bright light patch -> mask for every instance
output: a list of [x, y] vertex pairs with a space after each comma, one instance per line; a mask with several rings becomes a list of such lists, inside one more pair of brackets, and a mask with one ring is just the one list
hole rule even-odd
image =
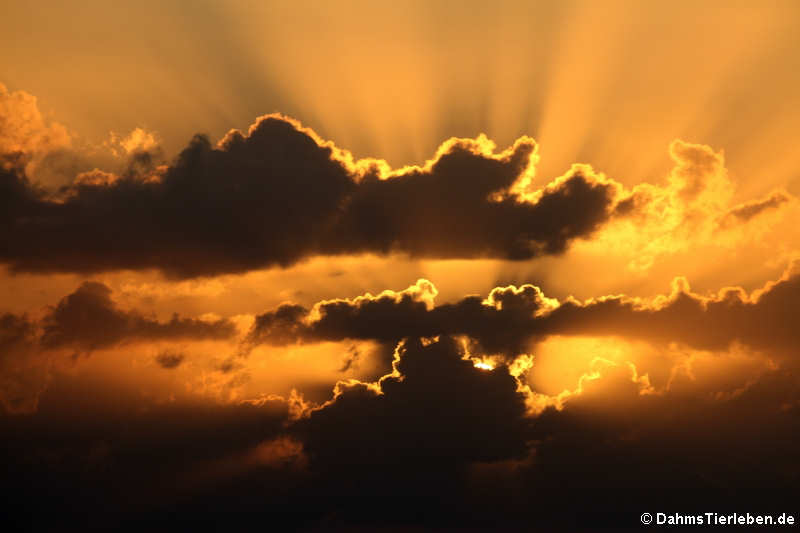
[[494, 369], [496, 365], [492, 362], [487, 360], [473, 360], [474, 367], [484, 370], [490, 371]]

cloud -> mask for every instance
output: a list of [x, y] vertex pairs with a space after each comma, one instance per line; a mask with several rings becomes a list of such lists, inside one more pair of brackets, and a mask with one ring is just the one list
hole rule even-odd
[[[117, 528], [153, 513], [182, 506], [187, 496], [202, 495], [256, 470], [263, 480], [295, 466], [286, 463], [299, 453], [286, 438], [279, 438], [288, 417], [288, 403], [277, 398], [257, 404], [235, 403], [224, 405], [185, 401], [154, 405], [141, 397], [126, 397], [125, 392], [74, 378], [63, 378], [43, 395], [38, 413], [28, 416], [0, 417], [0, 427], [6, 437], [0, 447], [5, 458], [13, 457], [14, 461], [3, 461], [5, 477], [16, 488], [9, 502], [16, 509], [0, 516], [3, 521], [12, 516], [34, 525], [50, 524], [50, 518], [35, 510], [45, 498], [63, 527], [70, 529], [79, 523], [94, 529]], [[284, 486], [280, 478], [271, 484], [276, 492]], [[264, 494], [269, 494], [268, 483], [264, 483]], [[94, 502], [88, 512], [86, 502]]]
[[466, 335], [479, 341], [483, 349], [493, 353], [500, 352], [521, 353], [523, 337], [530, 335], [529, 328], [535, 323], [535, 317], [553, 307], [557, 301], [545, 297], [539, 288], [532, 285], [502, 287], [494, 288], [486, 299], [471, 295], [453, 304], [433, 305], [437, 290], [429, 280], [419, 279], [415, 285], [398, 292], [387, 290], [375, 296], [368, 294], [351, 299], [324, 300], [309, 309], [293, 304], [283, 304], [275, 310], [257, 316], [244, 344], [250, 347], [260, 344], [280, 345], [331, 340], [366, 339], [388, 342], [396, 342], [405, 337], [431, 337], [437, 335]]
[[[233, 129], [214, 147], [206, 136], [197, 135], [170, 165], [163, 165], [156, 135], [137, 127], [127, 137], [113, 133], [103, 146], [73, 148], [57, 134], [64, 128], [44, 123], [32, 96], [3, 90], [4, 116], [10, 132], [0, 139], [0, 154], [8, 161], [36, 158], [38, 171], [24, 163], [4, 165], [3, 188], [14, 193], [6, 198], [7, 214], [0, 228], [0, 259], [14, 271], [87, 273], [129, 269], [157, 269], [176, 279], [288, 266], [313, 256], [370, 253], [397, 253], [420, 258], [487, 258], [521, 260], [565, 252], [574, 240], [592, 238], [611, 223], [609, 238], [618, 240], [622, 230], [635, 253], [632, 262], [645, 269], [660, 255], [682, 249], [692, 240], [710, 241], [716, 228], [730, 232], [747, 221], [787, 204], [792, 197], [780, 190], [762, 200], [731, 207], [733, 188], [721, 155], [709, 147], [676, 140], [669, 147], [675, 165], [665, 185], [640, 184], [629, 190], [583, 163], [548, 183], [534, 184], [538, 147], [532, 138], [523, 135], [502, 152], [484, 134], [472, 139], [449, 138], [424, 165], [393, 169], [382, 159], [359, 159], [290, 118], [276, 114], [259, 117], [246, 134]], [[38, 187], [43, 182], [63, 185], [55, 191]], [[67, 182], [46, 175], [71, 175]]]
[[365, 338], [394, 342], [407, 335], [426, 336], [430, 331], [418, 327], [413, 331], [420, 315], [424, 315], [428, 309], [433, 307], [433, 300], [437, 292], [433, 284], [426, 280], [420, 280], [414, 285], [400, 292], [387, 290], [374, 297], [369, 293], [351, 300], [339, 299], [319, 302], [310, 310], [298, 305], [284, 304], [273, 311], [257, 316], [247, 339], [248, 343], [254, 345], [265, 343], [278, 345], [317, 340], [342, 340], [348, 338]]
[[738, 287], [728, 287], [709, 297], [692, 292], [684, 278], [675, 278], [670, 295], [659, 296], [651, 301], [623, 296], [603, 296], [582, 302], [570, 297], [562, 302], [545, 296], [541, 289], [533, 285], [498, 287], [492, 290], [486, 299], [475, 296], [468, 296], [454, 303], [434, 305], [436, 289], [428, 280], [421, 280], [404, 291], [386, 291], [376, 296], [368, 294], [351, 300], [343, 299], [321, 301], [309, 309], [293, 304], [283, 304], [275, 310], [257, 316], [246, 340], [246, 345], [270, 344], [277, 345], [331, 340], [366, 339], [381, 341], [396, 341], [408, 336], [465, 335], [478, 342], [481, 350], [513, 356], [525, 352], [530, 342], [552, 335], [597, 335], [646, 340], [663, 344], [682, 343], [701, 350], [723, 350], [738, 342], [756, 349], [777, 350], [787, 354], [800, 340], [794, 324], [794, 316], [800, 309], [800, 276], [794, 266], [786, 270], [781, 278], [750, 294]]
[[337, 371], [344, 373], [352, 369], [357, 369], [359, 365], [359, 360], [361, 357], [361, 353], [356, 346], [351, 346], [348, 350], [346, 355], [344, 358], [342, 365]]
[[[800, 476], [795, 438], [800, 397], [794, 359], [800, 276], [796, 267], [753, 293], [736, 286], [701, 295], [677, 277], [669, 293], [649, 300], [622, 295], [555, 300], [534, 284], [511, 285], [437, 305], [437, 287], [423, 279], [403, 290], [321, 301], [313, 305], [283, 304], [256, 317], [242, 347], [355, 340], [333, 356], [333, 377], [390, 354], [388, 374], [337, 382], [328, 401], [312, 404], [294, 389], [287, 399], [265, 392], [242, 402], [245, 382], [260, 386], [250, 361], [228, 353], [209, 355], [212, 366], [187, 365], [184, 350], [154, 348], [140, 368], [164, 382], [142, 382], [127, 368], [125, 375], [77, 376], [52, 373], [55, 354], [108, 349], [125, 344], [183, 340], [237, 340], [237, 328], [230, 319], [174, 317], [165, 321], [119, 305], [107, 285], [88, 281], [37, 317], [0, 314], [0, 389], [3, 468], [16, 491], [8, 505], [37, 518], [46, 499], [58, 520], [79, 518], [102, 530], [142, 517], [189, 516], [208, 525], [207, 517], [251, 516], [249, 510], [295, 526], [405, 523], [494, 528], [511, 523], [523, 529], [574, 522], [585, 511], [626, 510], [634, 518], [657, 503], [757, 506], [795, 493]], [[537, 144], [525, 136], [500, 152], [486, 137], [448, 140], [424, 165], [391, 169], [383, 160], [358, 159], [285, 116], [262, 116], [246, 134], [231, 132], [217, 145], [198, 135], [171, 165], [158, 165], [156, 136], [143, 130], [112, 137], [105, 149], [126, 162], [122, 169], [76, 164], [74, 141], [39, 116], [34, 100], [2, 90], [15, 124], [0, 139], [0, 259], [16, 271], [87, 272], [154, 268], [178, 278], [290, 265], [316, 255], [400, 253], [414, 257], [523, 259], [564, 252], [576, 239], [628, 235], [641, 266], [704, 239], [738, 237], [740, 229], [795, 202], [786, 191], [736, 205], [721, 151], [677, 140], [669, 147], [675, 166], [663, 185], [641, 184], [628, 190], [584, 164], [547, 184], [534, 185]], [[612, 342], [642, 340], [667, 361], [659, 377], [645, 355], [559, 354], [576, 369], [577, 379], [562, 393], [545, 394], [534, 387], [541, 340], [594, 336]], [[70, 184], [53, 192], [42, 187], [43, 171], [55, 167], [73, 173]], [[263, 373], [281, 374], [267, 357], [258, 361]], [[302, 360], [308, 375], [317, 370], [297, 352], [286, 356]], [[177, 380], [181, 393], [204, 401], [174, 400]], [[121, 400], [120, 382], [136, 391]], [[784, 494], [760, 493], [778, 486]]]
[[[797, 465], [798, 454], [790, 436], [797, 428], [798, 384], [791, 372], [775, 369], [760, 377], [740, 394], [727, 397], [715, 396], [707, 385], [698, 387], [690, 394], [640, 395], [635, 383], [621, 375], [597, 380], [596, 386], [615, 390], [604, 403], [593, 393], [572, 398], [561, 411], [550, 409], [536, 419], [536, 459], [514, 472], [508, 469], [501, 475], [516, 479], [517, 489], [527, 494], [540, 494], [557, 484], [561, 497], [548, 500], [555, 518], [566, 509], [586, 514], [586, 518], [598, 520], [604, 510], [632, 512], [657, 505], [692, 512], [711, 506], [742, 505], [767, 511], [788, 504], [788, 493], [797, 487]], [[770, 442], [770, 454], [763, 453], [764, 442]]]
[[715, 152], [710, 146], [675, 140], [669, 146], [669, 153], [674, 165], [664, 184], [641, 183], [633, 187], [628, 195], [616, 205], [616, 213], [626, 216], [615, 217], [593, 240], [599, 253], [606, 253], [610, 250], [625, 251], [630, 258], [628, 267], [636, 272], [648, 269], [662, 256], [683, 252], [701, 245], [734, 247], [763, 233], [764, 224], [756, 224], [754, 232], [752, 223], [760, 219], [769, 219], [768, 213], [779, 213], [794, 203], [794, 197], [783, 190], [772, 191], [765, 198], [732, 205], [732, 199], [736, 188], [727, 171], [723, 152]]
[[50, 358], [40, 351], [37, 341], [37, 332], [35, 323], [26, 317], [7, 313], [0, 315], [0, 403], [8, 413], [29, 413], [36, 410], [40, 394], [44, 391], [50, 379]]
[[[442, 504], [460, 492], [459, 485], [469, 464], [476, 461], [492, 462], [524, 457], [528, 453], [527, 442], [531, 421], [527, 416], [526, 395], [518, 390], [519, 382], [504, 366], [488, 372], [477, 368], [461, 342], [448, 336], [436, 339], [410, 339], [398, 344], [392, 372], [376, 382], [342, 381], [335, 387], [334, 398], [295, 423], [290, 430], [303, 444], [313, 478], [329, 500], [327, 505], [342, 506], [343, 513], [358, 512], [357, 508], [402, 515]], [[368, 494], [362, 490], [367, 486], [372, 487]]]
[[70, 147], [71, 143], [71, 136], [63, 125], [53, 122], [48, 122], [39, 110], [36, 97], [23, 91], [9, 91], [4, 84], [0, 83], [0, 168], [17, 168], [26, 169], [28, 173], [34, 172], [35, 168], [49, 152]]
[[58, 122], [50, 121], [40, 111], [36, 97], [24, 91], [10, 91], [0, 82], [0, 170], [13, 172], [24, 176], [33, 183], [45, 185], [56, 190], [78, 180], [85, 173], [125, 174], [152, 170], [154, 162], [160, 162], [163, 158], [157, 135], [140, 128], [135, 128], [125, 137], [110, 131], [108, 140], [99, 144], [82, 139]]
[[[106, 511], [92, 516], [93, 523], [110, 528], [131, 519], [194, 519], [209, 523], [262, 511], [285, 527], [362, 526], [370, 529], [387, 524], [490, 528], [535, 526], [574, 530], [587, 519], [589, 528], [611, 510], [637, 517], [654, 499], [691, 509], [693, 505], [750, 505], [760, 512], [762, 505], [783, 505], [796, 486], [796, 446], [792, 446], [800, 397], [796, 377], [781, 368], [767, 371], [737, 393], [721, 395], [708, 383], [683, 376], [687, 385], [659, 394], [642, 394], [643, 380], [630, 365], [603, 364], [560, 409], [546, 408], [535, 416], [528, 407], [531, 391], [523, 386], [515, 363], [480, 369], [463, 338], [442, 337], [405, 339], [396, 349], [392, 371], [375, 382], [350, 380], [337, 383], [331, 401], [310, 406], [294, 393], [289, 399], [269, 396], [219, 406], [202, 403], [154, 405], [141, 397], [96, 402], [111, 393], [112, 384], [95, 384], [110, 390], [90, 390], [77, 378], [62, 379], [44, 394], [39, 412], [29, 418], [1, 417], [4, 457], [15, 459], [6, 472], [16, 485], [14, 512], [33, 513], [36, 497], [53, 496], [59, 519], [83, 524], [87, 517], [80, 502], [91, 501]], [[763, 453], [765, 435], [775, 439], [768, 456]]]
[[236, 326], [231, 322], [224, 319], [209, 321], [181, 317], [175, 314], [168, 322], [162, 322], [145, 316], [135, 311], [120, 310], [111, 299], [111, 289], [99, 282], [84, 282], [76, 291], [62, 299], [57, 305], [53, 307], [43, 321], [42, 345], [47, 348], [69, 347], [80, 350], [90, 351], [108, 347], [124, 342], [176, 339], [224, 339], [236, 335]]
[[155, 357], [156, 362], [164, 369], [172, 369], [176, 368], [182, 364], [185, 358], [184, 354], [172, 351], [167, 350], [160, 353]]
[[[581, 167], [538, 190], [520, 196], [521, 184], [530, 182], [536, 158], [536, 143], [524, 136], [508, 149], [496, 154], [494, 144], [484, 137], [448, 140], [424, 166], [391, 170], [383, 160], [359, 160], [290, 119], [275, 114], [260, 118], [245, 135], [233, 130], [214, 148], [206, 138], [197, 135], [171, 166], [100, 179], [86, 174], [56, 195], [35, 195], [19, 169], [3, 177], [18, 191], [3, 232], [6, 243], [0, 256], [13, 270], [94, 272], [103, 270], [156, 268], [178, 278], [290, 265], [312, 255], [397, 252], [419, 257], [492, 257], [522, 259], [564, 251], [573, 239], [589, 236], [610, 217], [621, 186]], [[134, 140], [149, 141], [139, 134]]]
[[545, 318], [537, 329], [539, 333], [610, 335], [628, 338], [637, 338], [665, 343], [676, 342], [706, 350], [722, 350], [737, 342], [758, 349], [787, 354], [798, 341], [798, 334], [793, 324], [800, 302], [800, 278], [796, 266], [790, 266], [779, 279], [750, 294], [740, 287], [723, 288], [716, 295], [706, 296], [693, 293], [685, 279], [676, 277], [670, 295], [657, 298], [650, 303], [622, 296], [612, 296], [580, 302], [573, 299], [567, 300]]
[[726, 228], [736, 224], [745, 223], [771, 210], [775, 210], [793, 200], [793, 197], [784, 191], [776, 191], [762, 199], [743, 203], [729, 209], [720, 219], [719, 223], [722, 228]]
[[[10, 313], [0, 314], [0, 403], [8, 413], [31, 413], [36, 411], [39, 398], [50, 382], [54, 368], [65, 366], [64, 350], [71, 351], [73, 355], [135, 342], [190, 340], [218, 340], [234, 338], [238, 333], [234, 323], [226, 319], [203, 320], [183, 317], [176, 314], [167, 322], [146, 316], [135, 310], [122, 310], [111, 300], [111, 290], [102, 283], [85, 282], [72, 293], [62, 298], [57, 305], [49, 306], [41, 320]], [[164, 368], [177, 368], [185, 358], [182, 353], [165, 351], [156, 356], [156, 362]]]
[[[459, 341], [448, 336], [432, 340], [413, 338], [399, 344], [396, 349], [392, 372], [373, 384], [354, 381], [339, 382], [331, 401], [312, 411], [298, 426], [312, 460], [325, 463], [325, 467], [346, 468], [348, 463], [366, 466], [373, 458], [384, 462], [420, 461], [426, 465], [451, 463], [458, 464], [476, 460], [488, 461], [506, 459], [525, 453], [525, 397], [517, 390], [518, 382], [504, 367], [490, 373], [477, 368]], [[413, 442], [427, 442], [424, 448], [416, 447]]]

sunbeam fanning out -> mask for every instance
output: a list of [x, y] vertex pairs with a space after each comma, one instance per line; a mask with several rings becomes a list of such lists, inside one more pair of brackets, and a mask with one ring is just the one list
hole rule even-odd
[[796, 494], [800, 493], [800, 329], [800, 177], [797, 154], [800, 137], [800, 4], [796, 0], [643, 2], [630, 0], [425, 1], [128, 1], [44, 2], [5, 2], [0, 26], [0, 171], [0, 419], [4, 480], [11, 490], [0, 515], [1, 531], [240, 531], [618, 531], [644, 526], [797, 525]]

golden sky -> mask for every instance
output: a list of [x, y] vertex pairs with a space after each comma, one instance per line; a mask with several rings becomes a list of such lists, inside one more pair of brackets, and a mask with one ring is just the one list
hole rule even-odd
[[[118, 527], [130, 520], [259, 510], [264, 519], [312, 528], [334, 517], [344, 526], [489, 524], [502, 509], [503, 525], [562, 529], [594, 526], [558, 513], [615, 512], [635, 519], [647, 509], [689, 513], [688, 499], [705, 494], [709, 510], [734, 492], [737, 512], [762, 512], [800, 486], [800, 461], [791, 437], [800, 420], [797, 316], [800, 309], [798, 126], [800, 119], [800, 5], [797, 1], [257, 2], [233, 1], [87, 2], [7, 2], [0, 22], [0, 424], [13, 435], [5, 449], [22, 519], [36, 530], [48, 525], [33, 513], [41, 486], [78, 527]], [[101, 498], [108, 514], [90, 518], [80, 498]]]

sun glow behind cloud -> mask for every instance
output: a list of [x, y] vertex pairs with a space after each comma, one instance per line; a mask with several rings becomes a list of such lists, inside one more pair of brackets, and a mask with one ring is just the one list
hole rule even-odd
[[[296, 117], [361, 156], [383, 156], [396, 166], [424, 161], [444, 137], [486, 134], [503, 146], [527, 132], [542, 144], [541, 179], [552, 179], [574, 162], [587, 162], [628, 184], [665, 174], [664, 147], [676, 137], [726, 147], [734, 176], [762, 175], [742, 193], [758, 193], [797, 176], [792, 175], [790, 143], [799, 107], [790, 104], [800, 82], [796, 69], [786, 68], [796, 50], [792, 36], [798, 19], [796, 3], [671, 2], [654, 5], [628, 1], [606, 2], [505, 2], [494, 6], [473, 2], [458, 7], [427, 2], [382, 3], [348, 2], [333, 4], [279, 2], [257, 5], [248, 2], [196, 3], [191, 27], [175, 7], [166, 6], [150, 34], [133, 36], [127, 31], [92, 32], [78, 40], [83, 28], [146, 19], [147, 5], [119, 16], [120, 7], [88, 3], [30, 26], [33, 17], [22, 4], [13, 7], [3, 32], [40, 40], [42, 47], [69, 37], [67, 50], [83, 66], [106, 74], [87, 86], [83, 79], [32, 66], [42, 64], [35, 49], [25, 49], [3, 69], [6, 83], [35, 93], [64, 120], [87, 135], [145, 127], [161, 134], [168, 149], [175, 150], [197, 129], [221, 136], [230, 126], [242, 126], [266, 111], [281, 111]], [[87, 50], [99, 39], [116, 48], [117, 67]], [[101, 118], [75, 101], [80, 86], [95, 110], [107, 109]], [[118, 95], [135, 90], [134, 107], [122, 109]], [[120, 66], [132, 62], [139, 66], [136, 84]], [[218, 39], [198, 38], [212, 20]], [[198, 45], [207, 52], [202, 63], [194, 55]], [[71, 26], [59, 26], [58, 20], [71, 20]], [[264, 110], [264, 95], [273, 101]]]
[[[584, 490], [588, 484], [621, 487], [655, 479], [698, 488], [774, 485], [775, 478], [797, 484], [796, 448], [784, 433], [796, 429], [797, 394], [794, 319], [799, 277], [786, 266], [800, 257], [797, 156], [800, 87], [798, 2], [500, 2], [216, 2], [198, 1], [191, 5], [159, 2], [9, 5], [0, 33], [19, 45], [0, 67], [0, 165], [0, 260], [0, 386], [9, 436], [19, 420], [57, 432], [51, 422], [90, 424], [68, 454], [44, 438], [42, 450], [12, 449], [51, 478], [67, 480], [121, 470], [145, 501], [171, 495], [169, 487], [153, 492], [138, 470], [176, 479], [184, 496], [248, 477], [260, 490], [311, 485], [339, 511], [366, 497], [356, 488], [368, 485], [382, 505], [431, 490], [436, 503], [452, 492], [459, 511], [470, 499], [451, 483], [475, 465], [487, 477], [467, 489], [514, 507], [507, 488], [521, 486], [523, 516], [555, 486]], [[745, 425], [762, 429], [779, 459], [768, 463], [759, 431], [741, 434]], [[47, 457], [68, 458], [78, 457], [64, 476]], [[41, 483], [18, 472], [38, 497]], [[293, 501], [308, 503], [301, 488]]]
[[[797, 87], [798, 75], [778, 66], [781, 57], [792, 57], [789, 26], [794, 23], [784, 10], [789, 4], [747, 5], [677, 2], [655, 6], [624, 2], [506, 3], [491, 7], [474, 3], [454, 10], [426, 2], [393, 6], [355, 3], [310, 10], [282, 4], [270, 7], [263, 17], [236, 17], [243, 37], [258, 54], [265, 71], [278, 72], [283, 91], [315, 107], [301, 110], [300, 118], [362, 155], [380, 154], [396, 165], [422, 161], [445, 135], [473, 136], [482, 131], [503, 146], [524, 132], [533, 135], [543, 148], [539, 179], [550, 180], [576, 161], [589, 163], [626, 183], [657, 177], [667, 171], [662, 148], [677, 137], [723, 146], [731, 153], [735, 173], [764, 172], [763, 155], [742, 130], [768, 131], [767, 139], [793, 135], [785, 116], [797, 113], [785, 106], [788, 87]], [[791, 152], [772, 149], [768, 156], [775, 169], [785, 166]], [[297, 16], [306, 31], [298, 32], [269, 22]], [[764, 187], [785, 181], [788, 175], [776, 176], [768, 170]], [[734, 113], [739, 119], [736, 137], [724, 123]], [[315, 35], [314, 47], [308, 45], [307, 34]], [[769, 84], [759, 73], [771, 72]], [[286, 54], [272, 53], [278, 45]], [[747, 114], [740, 113], [746, 98]]]
[[[51, 6], [44, 18], [19, 3], [5, 19], [6, 35], [24, 34], [47, 50], [58, 39], [60, 53], [69, 53], [80, 70], [106, 73], [91, 82], [53, 69], [57, 56], [40, 56], [40, 49], [23, 47], [0, 73], [11, 90], [22, 88], [38, 96], [42, 108], [73, 131], [102, 144], [111, 132], [132, 132], [139, 126], [157, 134], [170, 157], [199, 129], [218, 139], [233, 126], [246, 127], [254, 117], [273, 110], [288, 113], [357, 156], [386, 158], [393, 167], [423, 163], [448, 136], [474, 137], [483, 131], [503, 150], [522, 134], [533, 135], [540, 147], [534, 184], [542, 185], [580, 161], [629, 186], [645, 181], [663, 183], [671, 168], [665, 149], [676, 137], [724, 151], [730, 178], [735, 185], [733, 203], [764, 195], [777, 186], [799, 193], [794, 157], [800, 74], [788, 66], [797, 52], [793, 29], [799, 19], [796, 3], [673, 2], [646, 6], [638, 2], [505, 2], [492, 7], [475, 2], [460, 6], [413, 1], [394, 5], [355, 1], [326, 5], [278, 2], [255, 6], [246, 2], [195, 3], [191, 25], [177, 6], [161, 6], [157, 21], [149, 21], [147, 5], [135, 10], [88, 2], [79, 9]], [[506, 277], [520, 265], [489, 266], [486, 285], [517, 280]], [[152, 31], [135, 36], [118, 26], [125, 20], [149, 26]], [[99, 40], [115, 50], [115, 61], [93, 52]], [[644, 290], [657, 291], [675, 272], [662, 277]], [[781, 265], [751, 276], [761, 279], [780, 270]], [[132, 77], [125, 64], [137, 65], [136, 81]], [[426, 266], [412, 276], [425, 277]], [[610, 241], [628, 242], [621, 234]], [[197, 49], [206, 50], [200, 63]]]

